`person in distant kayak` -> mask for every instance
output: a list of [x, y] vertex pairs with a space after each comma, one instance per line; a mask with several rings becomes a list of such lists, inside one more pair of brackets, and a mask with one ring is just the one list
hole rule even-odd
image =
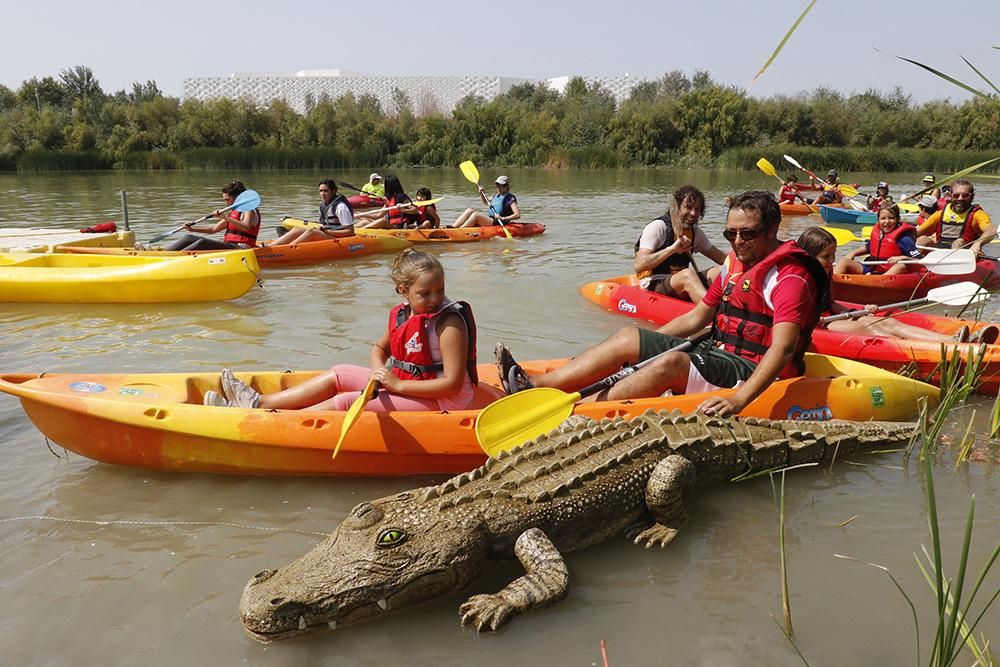
[[867, 195], [867, 203], [869, 211], [878, 212], [884, 203], [892, 203], [892, 199], [889, 193], [889, 186], [887, 182], [882, 181], [877, 184], [875, 195]]
[[[956, 334], [948, 335], [906, 324], [892, 317], [874, 316], [880, 309], [877, 305], [869, 304], [864, 307], [869, 313], [856, 315], [850, 319], [844, 319], [826, 323], [821, 322], [818, 326], [837, 332], [884, 336], [904, 339], [927, 340], [945, 342], [966, 342], [994, 344], [1000, 334], [1000, 330], [994, 325], [987, 325], [971, 333], [969, 326], [962, 326]], [[834, 237], [827, 231], [820, 227], [808, 227], [797, 240], [799, 246], [818, 260], [832, 277], [836, 260], [837, 243]], [[857, 310], [857, 308], [849, 308], [832, 301], [829, 310], [822, 313], [823, 316], [834, 315]]]
[[510, 190], [509, 178], [505, 175], [501, 175], [496, 179], [495, 184], [497, 192], [491, 199], [487, 198], [485, 190], [480, 186], [479, 191], [480, 198], [488, 208], [488, 212], [485, 213], [472, 208], [467, 208], [450, 227], [456, 228], [463, 227], [483, 227], [512, 222], [520, 219], [521, 215], [516, 197]]
[[922, 195], [927, 194], [931, 195], [938, 199], [941, 197], [942, 189], [937, 187], [932, 187], [935, 181], [935, 177], [932, 173], [928, 173], [923, 177], [922, 181], [924, 189], [917, 193]]
[[[909, 266], [898, 262], [907, 259], [919, 258], [923, 255], [916, 245], [916, 227], [901, 222], [898, 206], [891, 204], [883, 204], [879, 211], [877, 224], [872, 228], [871, 236], [864, 246], [852, 252], [846, 257], [838, 262], [834, 270], [834, 274], [876, 274], [893, 275], [907, 272]], [[874, 265], [860, 264], [855, 259], [862, 256], [869, 261], [884, 260], [884, 264]]]
[[919, 245], [927, 246], [934, 245], [945, 248], [968, 248], [978, 255], [981, 251], [984, 243], [989, 243], [996, 235], [997, 229], [990, 217], [978, 204], [974, 204], [975, 191], [972, 183], [965, 179], [956, 181], [952, 185], [950, 202], [941, 210], [934, 213], [917, 229]]
[[298, 227], [290, 230], [276, 239], [262, 244], [267, 246], [286, 245], [296, 245], [305, 242], [354, 236], [354, 224], [353, 209], [346, 197], [338, 193], [337, 183], [332, 179], [323, 179], [319, 184], [320, 201], [318, 222], [322, 224], [320, 228], [312, 228]]
[[647, 224], [634, 247], [635, 258], [633, 268], [643, 288], [658, 293], [695, 302], [699, 301], [705, 296], [707, 289], [717, 270], [699, 274], [693, 263], [692, 253], [700, 253], [720, 265], [725, 259], [725, 253], [713, 245], [697, 224], [705, 212], [705, 199], [703, 193], [693, 185], [685, 185], [674, 191], [670, 197], [665, 213]]
[[796, 186], [798, 179], [796, 175], [790, 173], [779, 190], [778, 197], [779, 204], [794, 204], [797, 198], [802, 199]]
[[843, 198], [840, 187], [838, 172], [832, 169], [828, 172], [825, 184], [822, 190], [812, 202], [817, 205], [822, 204], [831, 204], [841, 202]]
[[402, 302], [390, 311], [387, 329], [371, 349], [369, 368], [341, 364], [302, 383], [274, 393], [262, 394], [238, 379], [226, 368], [220, 375], [221, 394], [213, 390], [206, 391], [203, 400], [204, 405], [226, 407], [347, 411], [362, 392], [369, 380], [375, 380], [383, 390], [366, 404], [365, 410], [376, 412], [405, 411], [453, 411], [474, 408], [475, 387], [478, 382], [476, 366], [476, 326], [469, 303], [450, 301], [446, 296], [444, 269], [433, 255], [407, 248], [398, 255], [393, 264], [391, 276]]
[[921, 197], [918, 202], [918, 216], [915, 222], [916, 227], [920, 227], [932, 214], [938, 210], [938, 201], [933, 195], [927, 194]]
[[[234, 210], [226, 211], [217, 210], [212, 215], [219, 220], [210, 227], [197, 227], [192, 223], [184, 224], [186, 231], [204, 234], [212, 234], [225, 230], [225, 235], [222, 241], [188, 233], [167, 247], [166, 250], [217, 250], [255, 247], [261, 221], [259, 209], [240, 212]], [[242, 182], [234, 180], [222, 188], [223, 199], [227, 207], [232, 206], [238, 196], [247, 190]]]
[[385, 180], [385, 208], [374, 211], [359, 213], [357, 217], [359, 223], [359, 227], [373, 229], [377, 228], [400, 229], [405, 227], [407, 222], [417, 216], [418, 212], [411, 199], [405, 192], [399, 179], [395, 176], [388, 176]]
[[943, 210], [947, 204], [951, 202], [952, 188], [951, 184], [945, 184], [940, 187], [941, 193], [938, 199], [937, 210]]
[[[532, 387], [551, 387], [574, 392], [621, 369], [625, 365], [656, 357], [654, 361], [596, 396], [595, 400], [618, 400], [662, 395], [666, 390], [676, 394], [704, 392], [726, 387], [739, 387], [730, 397], [712, 396], [698, 406], [704, 414], [724, 416], [738, 413], [778, 378], [797, 377], [804, 372], [804, 354], [821, 311], [828, 307], [829, 280], [825, 269], [793, 241], [783, 242], [777, 238], [781, 215], [777, 200], [771, 192], [751, 191], [734, 196], [722, 234], [733, 246], [726, 264], [702, 301], [655, 332], [629, 326], [554, 371], [529, 376], [514, 360], [508, 348], [498, 343], [496, 350], [498, 372], [508, 394]], [[679, 345], [712, 323], [712, 336], [686, 351], [672, 351]]]
[[385, 194], [385, 187], [381, 175], [377, 173], [372, 173], [369, 177], [369, 182], [362, 186], [361, 191], [373, 197], [384, 198]]
[[435, 204], [421, 205], [421, 201], [428, 201], [433, 198], [430, 189], [425, 187], [417, 188], [414, 204], [416, 205], [417, 212], [415, 216], [411, 216], [408, 225], [420, 229], [432, 229], [439, 228], [441, 223]]

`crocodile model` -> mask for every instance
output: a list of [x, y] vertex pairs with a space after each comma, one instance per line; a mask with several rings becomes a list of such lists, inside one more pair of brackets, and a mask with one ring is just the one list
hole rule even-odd
[[664, 547], [686, 520], [681, 494], [694, 484], [725, 480], [744, 474], [846, 456], [858, 449], [906, 441], [915, 433], [913, 423], [771, 421], [753, 418], [713, 418], [650, 411], [629, 420], [570, 417], [556, 430], [441, 484], [357, 505], [332, 535], [304, 556], [283, 569], [261, 571], [245, 586], [239, 610], [246, 630], [260, 641], [274, 641], [355, 622], [459, 590], [473, 582], [489, 560], [517, 557], [527, 572], [495, 594], [474, 595], [460, 607], [461, 623], [494, 631], [516, 614], [555, 603], [568, 593], [569, 574], [561, 553], [595, 544], [623, 530], [639, 545]]

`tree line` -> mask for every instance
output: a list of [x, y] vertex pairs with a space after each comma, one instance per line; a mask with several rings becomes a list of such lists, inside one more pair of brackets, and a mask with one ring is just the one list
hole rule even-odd
[[489, 165], [569, 167], [672, 166], [679, 167], [712, 166], [751, 168], [759, 155], [792, 146], [824, 155], [822, 162], [846, 169], [919, 170], [969, 164], [970, 151], [993, 157], [1000, 146], [1000, 100], [995, 97], [958, 103], [940, 100], [918, 104], [899, 87], [887, 92], [873, 89], [848, 95], [826, 88], [792, 96], [750, 97], [744, 90], [715, 82], [707, 72], [668, 72], [659, 80], [640, 83], [620, 105], [606, 89], [574, 77], [561, 94], [541, 84], [521, 84], [490, 101], [470, 95], [450, 113], [414, 111], [414, 102], [398, 89], [388, 109], [371, 95], [312, 100], [302, 115], [280, 99], [261, 106], [244, 99], [184, 100], [163, 95], [154, 81], [133, 84], [132, 89], [106, 94], [89, 67], [75, 65], [57, 76], [25, 80], [16, 91], [0, 85], [0, 169], [177, 168], [332, 168], [372, 166], [450, 166], [469, 159]]

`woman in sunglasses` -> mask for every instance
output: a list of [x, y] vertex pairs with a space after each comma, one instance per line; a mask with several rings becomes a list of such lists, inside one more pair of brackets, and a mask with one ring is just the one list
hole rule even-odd
[[706, 272], [698, 272], [693, 262], [693, 252], [701, 253], [720, 265], [725, 260], [725, 254], [714, 246], [697, 224], [705, 213], [705, 197], [699, 189], [691, 185], [686, 185], [675, 190], [669, 200], [667, 209], [664, 214], [647, 224], [635, 245], [634, 270], [643, 288], [673, 297], [698, 302], [704, 297], [708, 286], [718, 270], [713, 268]]
[[[781, 216], [777, 200], [771, 192], [751, 191], [732, 198], [723, 236], [733, 244], [728, 263], [699, 304], [654, 332], [629, 326], [552, 372], [528, 376], [501, 343], [496, 348], [498, 371], [508, 393], [531, 387], [552, 387], [574, 392], [619, 370], [623, 366], [656, 357], [654, 361], [593, 398], [600, 401], [657, 396], [669, 390], [675, 394], [703, 392], [725, 387], [738, 389], [728, 398], [714, 396], [703, 401], [698, 410], [720, 417], [738, 413], [776, 379], [800, 376], [804, 369], [803, 356], [820, 313], [829, 301], [829, 280], [821, 264], [792, 241], [782, 242], [777, 239]], [[693, 349], [675, 349], [711, 323], [713, 330], [709, 338], [695, 341]]]

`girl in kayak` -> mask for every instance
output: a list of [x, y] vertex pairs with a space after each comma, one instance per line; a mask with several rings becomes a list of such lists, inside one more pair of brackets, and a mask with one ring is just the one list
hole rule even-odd
[[[888, 275], [906, 273], [908, 266], [897, 262], [904, 259], [919, 258], [923, 255], [916, 246], [916, 229], [913, 225], [901, 223], [899, 207], [887, 202], [878, 209], [878, 221], [864, 247], [853, 251], [838, 263], [834, 269], [834, 274], [866, 274], [870, 273]], [[863, 265], [853, 260], [860, 256], [867, 256], [867, 260], [885, 260], [885, 263], [877, 265]]]
[[[188, 233], [165, 249], [170, 250], [217, 250], [255, 247], [261, 221], [259, 209], [244, 212], [232, 211], [225, 212], [215, 211], [212, 215], [219, 220], [210, 228], [195, 227], [192, 222], [183, 226], [187, 231], [205, 234], [212, 234], [226, 229], [226, 233], [222, 241]], [[234, 180], [222, 188], [223, 198], [227, 206], [232, 206], [238, 196], [247, 190], [242, 182]]]
[[481, 186], [479, 190], [480, 198], [489, 209], [489, 213], [484, 213], [468, 207], [456, 220], [451, 226], [455, 228], [466, 227], [483, 227], [517, 221], [521, 216], [516, 196], [510, 192], [509, 178], [505, 175], [501, 175], [494, 181], [498, 193], [488, 200], [485, 191]]
[[[891, 317], [874, 316], [880, 308], [872, 303], [864, 306], [868, 313], [848, 319], [824, 323], [822, 317], [818, 326], [839, 332], [881, 336], [908, 339], [950, 342], [981, 342], [993, 345], [1000, 333], [1000, 329], [993, 325], [988, 325], [971, 334], [968, 326], [964, 326], [953, 336], [924, 329], [901, 322]], [[837, 244], [835, 238], [827, 231], [819, 227], [809, 227], [801, 234], [797, 242], [802, 249], [816, 257], [828, 272], [832, 275], [836, 257]], [[840, 314], [852, 310], [833, 301], [829, 311], [821, 315], [825, 316]]]
[[275, 393], [261, 394], [237, 378], [226, 368], [221, 375], [222, 394], [209, 390], [204, 395], [204, 405], [270, 409], [293, 409], [346, 411], [361, 394], [369, 379], [374, 379], [383, 390], [365, 406], [366, 410], [378, 412], [401, 411], [452, 411], [472, 408], [477, 383], [475, 351], [476, 329], [470, 306], [464, 302], [454, 302], [445, 297], [444, 268], [433, 255], [407, 248], [402, 251], [393, 264], [391, 277], [403, 302], [391, 310], [387, 329], [371, 349], [371, 368], [349, 365], [339, 365], [303, 383]]

